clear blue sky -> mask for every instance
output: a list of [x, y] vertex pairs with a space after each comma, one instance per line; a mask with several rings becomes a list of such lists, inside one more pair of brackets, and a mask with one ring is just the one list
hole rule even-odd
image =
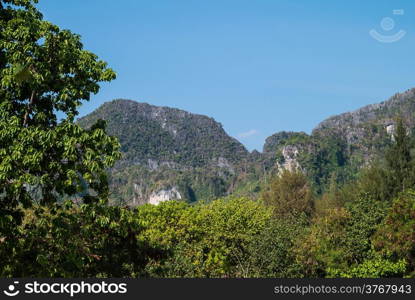
[[[100, 93], [80, 109], [83, 115], [90, 112], [104, 102], [116, 98], [126, 98], [157, 105], [170, 106], [213, 117], [222, 124], [229, 134], [236, 137], [250, 149], [261, 150], [266, 137], [281, 130], [304, 131], [308, 132], [326, 117], [358, 108], [363, 105], [382, 101], [394, 94], [415, 86], [415, 0], [350, 0], [346, 1], [320, 0], [204, 0], [192, 1], [170, 0], [72, 0], [68, 1], [40, 0], [39, 6], [46, 19], [82, 35], [85, 48], [97, 54], [118, 72], [117, 80], [103, 86]], [[382, 43], [369, 36], [370, 29], [376, 29], [380, 35], [392, 36], [403, 29], [407, 34], [399, 41], [392, 43]], [[392, 13], [397, 9], [404, 9], [404, 15]], [[391, 19], [395, 21], [395, 28], [391, 28]], [[391, 18], [380, 24], [385, 17]]]

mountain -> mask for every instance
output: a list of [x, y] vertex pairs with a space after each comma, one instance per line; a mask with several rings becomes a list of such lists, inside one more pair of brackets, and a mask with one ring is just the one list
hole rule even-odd
[[135, 205], [148, 202], [155, 203], [176, 198], [192, 201], [225, 195], [232, 190], [232, 184], [240, 171], [240, 166], [249, 158], [249, 153], [241, 143], [226, 134], [221, 124], [208, 117], [173, 108], [155, 106], [128, 100], [118, 99], [104, 104], [92, 113], [78, 120], [79, 125], [87, 128], [100, 119], [107, 120], [107, 131], [109, 135], [117, 136], [121, 144], [122, 158], [110, 172], [111, 176], [111, 186], [114, 201], [131, 203]]
[[276, 163], [278, 169], [298, 169], [306, 173], [315, 185], [317, 191], [322, 192], [334, 178], [340, 184], [349, 181], [358, 173], [359, 169], [375, 160], [391, 143], [397, 117], [403, 118], [412, 135], [415, 127], [415, 89], [410, 89], [403, 93], [396, 94], [387, 100], [379, 103], [366, 106], [355, 111], [349, 112], [328, 118], [319, 124], [310, 135], [303, 133], [284, 132], [275, 134], [267, 139], [264, 148], [264, 155], [271, 152], [276, 153]]
[[77, 121], [84, 127], [89, 127], [98, 119], [107, 120], [107, 133], [119, 138], [121, 144], [122, 158], [110, 171], [111, 198], [114, 203], [136, 205], [147, 203], [155, 204], [172, 199], [179, 199], [191, 202], [202, 200], [206, 201], [229, 194], [257, 196], [267, 178], [285, 170], [298, 170], [305, 173], [312, 183], [317, 193], [322, 193], [334, 181], [340, 185], [353, 179], [362, 167], [377, 159], [391, 143], [397, 117], [402, 117], [413, 133], [415, 126], [415, 89], [411, 89], [380, 103], [366, 106], [358, 110], [331, 117], [323, 121], [309, 134], [302, 132], [279, 132], [266, 139], [262, 153], [255, 151], [249, 153], [240, 142], [226, 134], [221, 124], [209, 117], [167, 107], [159, 107], [144, 103], [120, 99], [106, 103], [90, 114]]

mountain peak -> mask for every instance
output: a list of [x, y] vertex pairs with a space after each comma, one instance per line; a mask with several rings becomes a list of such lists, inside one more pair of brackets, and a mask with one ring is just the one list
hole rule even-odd
[[105, 119], [108, 124], [107, 130], [109, 134], [117, 136], [123, 146], [122, 150], [125, 154], [124, 158], [128, 157], [133, 160], [139, 159], [167, 160], [192, 166], [200, 166], [222, 157], [232, 162], [247, 156], [248, 152], [242, 144], [227, 134], [220, 123], [209, 117], [174, 108], [156, 106], [131, 100], [118, 99], [105, 103], [92, 113], [80, 119], [79, 123], [83, 126], [87, 127], [91, 125], [98, 119]]

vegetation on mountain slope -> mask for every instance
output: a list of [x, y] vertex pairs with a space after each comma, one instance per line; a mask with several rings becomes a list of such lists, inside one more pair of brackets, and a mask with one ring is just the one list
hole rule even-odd
[[221, 125], [212, 119], [205, 116], [193, 114], [177, 109], [153, 106], [145, 103], [140, 103], [128, 100], [114, 100], [103, 105], [92, 113], [77, 122], [83, 127], [87, 128], [101, 118], [107, 122], [107, 132], [111, 135], [117, 137], [121, 144], [122, 157], [111, 171], [111, 178], [112, 198], [115, 203], [141, 204], [146, 203], [152, 194], [175, 187], [179, 190], [182, 199], [192, 202], [202, 199], [213, 199], [228, 194], [232, 189], [238, 173], [247, 162], [249, 153], [240, 143], [226, 134]]
[[189, 167], [203, 167], [209, 164], [220, 164], [221, 159], [226, 163], [236, 163], [245, 158], [248, 152], [240, 143], [226, 134], [221, 125], [211, 118], [205, 116], [193, 114], [180, 110], [171, 108], [154, 106], [129, 100], [116, 100], [106, 103], [89, 115], [79, 120], [80, 125], [87, 128], [99, 119], [107, 120], [107, 130], [110, 135], [117, 136], [122, 146], [121, 150], [123, 154], [122, 160], [119, 164], [125, 163], [129, 165], [136, 163], [148, 164], [148, 160], [154, 160], [158, 162], [170, 162]]

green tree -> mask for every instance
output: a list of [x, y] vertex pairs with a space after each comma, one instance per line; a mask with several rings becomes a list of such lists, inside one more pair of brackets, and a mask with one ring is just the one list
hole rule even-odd
[[358, 176], [357, 180], [349, 184], [345, 187], [346, 193], [349, 197], [349, 201], [357, 198], [361, 196], [370, 197], [375, 200], [388, 202], [393, 196], [393, 191], [394, 187], [388, 183], [388, 179], [389, 173], [387, 169], [378, 162], [374, 162], [371, 166], [362, 170]]
[[389, 172], [388, 177], [388, 184], [392, 189], [394, 196], [408, 188], [412, 187], [414, 180], [412, 172], [413, 170], [413, 161], [411, 155], [411, 150], [412, 142], [404, 122], [402, 118], [398, 118], [394, 135], [394, 142], [390, 149], [386, 152], [385, 159], [387, 164], [387, 168]]
[[[213, 201], [208, 204], [198, 204], [194, 206], [181, 202], [170, 201], [157, 206], [147, 205], [138, 208], [137, 216], [143, 229], [138, 237], [139, 241], [147, 242], [151, 247], [162, 250], [163, 255], [150, 261], [146, 269], [151, 277], [246, 277], [253, 276], [252, 253], [254, 240], [258, 241], [257, 237], [264, 231], [271, 218], [269, 210], [262, 203], [242, 198], [226, 198]], [[281, 241], [285, 236], [283, 232]], [[281, 258], [286, 254], [282, 253]]]
[[408, 188], [413, 187], [415, 183], [414, 170], [414, 161], [411, 154], [411, 150], [413, 143], [402, 118], [398, 118], [396, 122], [396, 129], [393, 138], [393, 142], [386, 151], [383, 157], [371, 163], [369, 167], [362, 169], [359, 173], [356, 179], [345, 185], [342, 189], [343, 198], [346, 202], [350, 202], [363, 196], [372, 198], [375, 200], [390, 202], [401, 192]]
[[343, 190], [339, 186], [337, 182], [335, 174], [333, 174], [330, 179], [330, 184], [327, 190], [321, 196], [316, 199], [315, 204], [315, 210], [317, 215], [321, 215], [325, 213], [328, 209], [332, 209], [340, 207], [344, 204], [345, 201], [343, 196]]
[[329, 187], [331, 178], [334, 176], [338, 183], [342, 183], [350, 179], [350, 166], [348, 166], [347, 147], [347, 142], [337, 135], [331, 134], [329, 135], [318, 135], [313, 138], [312, 148], [301, 155], [299, 159], [301, 164], [307, 171], [307, 175], [310, 179], [317, 194], [321, 194]]
[[[75, 118], [82, 101], [88, 101], [91, 94], [99, 92], [99, 82], [114, 80], [116, 74], [94, 54], [84, 50], [79, 36], [68, 30], [64, 30], [44, 20], [41, 13], [35, 8], [36, 0], [0, 0], [0, 247], [0, 261], [5, 262], [16, 249], [18, 238], [22, 236], [18, 229], [23, 216], [20, 206], [29, 207], [36, 201], [50, 205], [66, 197], [80, 195], [85, 203], [94, 202], [98, 199], [105, 200], [108, 196], [108, 187], [105, 169], [113, 164], [119, 156], [119, 143], [115, 138], [105, 135], [105, 122], [99, 121], [86, 130], [75, 124]], [[0, 271], [4, 272], [5, 264], [1, 264]]]
[[303, 235], [299, 236], [293, 248], [296, 262], [302, 266], [302, 273], [303, 277], [326, 277], [328, 269], [338, 269], [345, 270], [348, 266], [348, 261], [350, 256], [347, 248], [348, 244], [347, 239], [348, 234], [347, 229], [351, 217], [349, 212], [344, 208], [336, 208], [334, 209], [328, 209], [326, 214], [315, 219], [312, 224]]
[[[42, 203], [52, 203], [64, 196], [72, 196], [80, 192], [84, 193], [83, 199], [87, 202], [97, 198], [105, 199], [108, 194], [105, 168], [111, 166], [119, 155], [119, 145], [116, 139], [105, 134], [105, 122], [99, 121], [87, 130], [81, 128], [74, 121], [81, 103], [90, 99], [90, 94], [99, 92], [99, 82], [115, 79], [115, 73], [94, 54], [84, 50], [79, 36], [68, 30], [62, 30], [57, 26], [43, 20], [42, 14], [35, 8], [36, 0], [0, 0], [0, 186], [0, 207], [2, 211], [13, 210], [19, 203], [29, 206], [37, 193]], [[85, 192], [85, 182], [89, 190]], [[59, 122], [58, 116], [63, 117]]]
[[293, 250], [294, 244], [299, 235], [303, 235], [307, 227], [307, 219], [280, 219], [272, 218], [266, 225], [264, 229], [259, 235], [255, 235], [247, 248], [248, 259], [244, 262], [248, 271], [248, 277], [261, 278], [290, 278], [301, 277], [303, 265], [296, 263], [295, 256]]
[[395, 259], [407, 259], [414, 276], [415, 272], [415, 193], [412, 189], [402, 193], [394, 199], [392, 206], [387, 216], [374, 237], [373, 240], [375, 247], [378, 251], [386, 255], [390, 255]]
[[306, 234], [298, 239], [295, 249], [297, 260], [303, 267], [304, 276], [335, 276], [349, 271], [351, 268], [371, 259], [371, 248], [372, 250], [371, 238], [374, 234], [383, 220], [387, 212], [387, 202], [375, 200], [367, 196], [362, 196], [340, 208], [328, 208], [324, 213], [320, 213], [313, 221], [313, 223]]
[[350, 220], [347, 227], [346, 247], [348, 251], [350, 259], [349, 261], [350, 265], [361, 263], [364, 260], [369, 258], [372, 247], [371, 238], [377, 230], [384, 219], [387, 213], [389, 206], [387, 202], [374, 199], [369, 195], [361, 195], [354, 201], [346, 204], [346, 208], [350, 214]]
[[300, 172], [294, 172], [284, 171], [281, 175], [272, 180], [272, 181], [266, 190], [261, 194], [265, 204], [273, 208], [275, 215], [285, 217], [296, 215], [304, 213], [310, 216], [314, 209], [314, 195], [306, 176]]

